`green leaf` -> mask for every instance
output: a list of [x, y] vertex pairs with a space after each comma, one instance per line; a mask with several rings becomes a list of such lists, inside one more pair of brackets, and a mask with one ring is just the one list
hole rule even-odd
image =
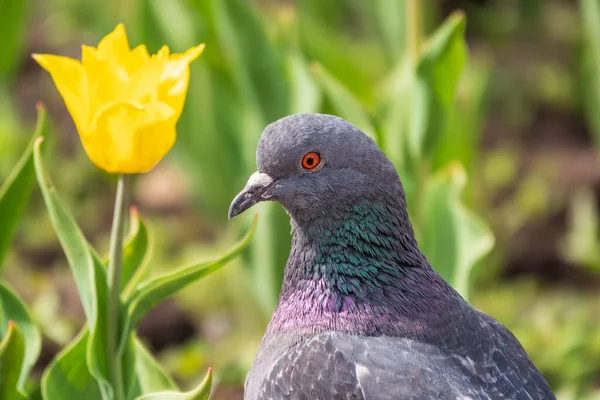
[[178, 390], [177, 386], [152, 355], [141, 342], [137, 337], [134, 341], [135, 345], [135, 369], [137, 380], [140, 390], [139, 394], [151, 393], [161, 391], [171, 391]]
[[580, 4], [581, 16], [583, 24], [583, 38], [584, 46], [582, 54], [583, 58], [582, 63], [582, 76], [583, 80], [582, 84], [583, 100], [586, 116], [596, 140], [596, 142], [600, 147], [600, 116], [598, 112], [600, 105], [600, 0], [580, 0]]
[[385, 47], [385, 53], [391, 63], [397, 63], [401, 58], [404, 51], [406, 39], [406, 2], [391, 0], [373, 0], [367, 3], [373, 8], [373, 13], [376, 21], [375, 25], [378, 30], [379, 36]]
[[[321, 14], [314, 8], [329, 7], [329, 13], [341, 19], [340, 23], [346, 25], [347, 21], [344, 15], [362, 15], [359, 3], [368, 3], [372, 2], [345, 1], [341, 2], [325, 2], [321, 0], [309, 1], [297, 1], [297, 29], [300, 48], [306, 60], [316, 60], [351, 93], [360, 100], [369, 103], [373, 94], [373, 80], [384, 72], [385, 60], [382, 59], [383, 53], [370, 41], [357, 39], [356, 35], [346, 35], [347, 29], [337, 29], [333, 26], [331, 16]], [[345, 14], [340, 10], [345, 6], [356, 10], [347, 10], [350, 14]]]
[[[113, 391], [111, 384], [109, 382], [109, 364], [107, 358], [108, 353], [107, 349], [108, 313], [108, 308], [102, 305], [108, 304], [108, 290], [106, 272], [104, 264], [94, 251], [89, 251], [94, 263], [94, 278], [96, 302], [97, 308], [95, 311], [96, 321], [88, 321], [89, 331], [89, 335], [86, 354], [88, 367], [92, 375], [97, 381], [104, 400], [111, 400]], [[88, 245], [88, 249], [92, 246]]]
[[42, 160], [40, 150], [42, 139], [37, 139], [34, 148], [34, 160], [37, 178], [51, 221], [65, 254], [76, 284], [87, 320], [92, 323], [96, 320], [96, 305], [94, 263], [88, 248], [87, 242], [74, 219], [59, 199], [54, 189], [47, 179]]
[[467, 58], [467, 53], [466, 44], [464, 39], [465, 27], [465, 18], [463, 12], [454, 12], [433, 35], [428, 41], [423, 51], [417, 70], [417, 74], [427, 79], [427, 80], [434, 90], [437, 96], [443, 105], [448, 107], [452, 105], [454, 98], [454, 94], [457, 83]]
[[149, 264], [151, 244], [151, 238], [145, 223], [139, 216], [137, 209], [132, 207], [130, 213], [130, 234], [124, 246], [123, 251], [122, 280], [122, 293], [125, 298], [147, 273]]
[[8, 331], [0, 344], [0, 398], [9, 400], [17, 398], [18, 392], [18, 384], [23, 364], [25, 352], [25, 341], [22, 334], [14, 322], [9, 322]]
[[0, 225], [0, 269], [10, 243], [15, 232], [28, 200], [31, 193], [35, 177], [35, 172], [32, 153], [34, 143], [37, 138], [45, 135], [47, 128], [45, 108], [38, 104], [38, 116], [37, 125], [32, 139], [18, 163], [0, 189], [0, 214], [2, 217], [2, 222]]
[[[52, 362], [45, 372], [42, 378], [42, 392], [44, 400], [83, 399], [88, 400], [101, 400], [105, 398], [100, 389], [97, 382], [90, 372], [86, 359], [89, 346], [89, 331], [85, 328]], [[177, 386], [169, 377], [139, 340], [131, 334], [128, 352], [131, 356], [132, 360], [130, 367], [124, 364], [124, 375], [130, 368], [132, 373], [131, 382], [127, 391], [127, 399], [133, 399], [146, 393], [162, 391], [173, 391], [178, 390]]]
[[322, 101], [322, 92], [310, 74], [309, 68], [305, 59], [299, 52], [290, 52], [287, 58], [288, 62], [288, 67], [290, 78], [291, 103], [290, 110], [291, 113], [314, 113], [318, 112]]
[[313, 76], [327, 97], [334, 109], [336, 114], [352, 123], [376, 141], [378, 141], [375, 130], [368, 115], [358, 100], [354, 97], [352, 93], [348, 90], [327, 71], [319, 64], [314, 64], [310, 67]]
[[19, 400], [44, 400], [42, 396], [41, 390], [41, 386], [37, 383], [34, 388], [29, 391], [25, 397], [24, 395], [20, 398], [17, 399]]
[[9, 321], [13, 321], [23, 335], [26, 344], [23, 364], [19, 380], [18, 386], [21, 391], [25, 388], [26, 380], [41, 351], [41, 335], [39, 330], [32, 320], [31, 316], [23, 302], [14, 292], [0, 282], [0, 337], [4, 336], [8, 331], [4, 328], [10, 326]]
[[25, 47], [23, 45], [24, 36], [29, 18], [28, 11], [30, 0], [0, 0], [0, 37], [2, 37], [2, 51], [0, 51], [0, 81], [6, 80], [14, 70], [21, 59], [21, 53]]
[[133, 32], [137, 33], [138, 41], [146, 43], [153, 52], [158, 51], [166, 42], [174, 52], [183, 52], [190, 47], [198, 45], [195, 20], [190, 17], [191, 8], [187, 1], [183, 0], [172, 0], [167, 2], [160, 0], [139, 0], [133, 3], [134, 14], [136, 17], [131, 22], [134, 27]]
[[34, 161], [38, 181], [50, 218], [67, 259], [76, 284], [88, 323], [90, 333], [87, 356], [88, 360], [88, 366], [92, 375], [97, 379], [104, 398], [109, 400], [112, 396], [112, 389], [108, 381], [108, 372], [107, 353], [105, 349], [106, 320], [107, 288], [106, 272], [103, 264], [91, 250], [88, 243], [73, 217], [61, 202], [52, 186], [48, 183], [41, 158], [40, 147], [43, 139], [38, 139], [34, 146]]
[[468, 298], [469, 290], [469, 274], [474, 264], [493, 249], [494, 236], [482, 220], [475, 215], [462, 204], [460, 199], [461, 193], [466, 183], [466, 173], [460, 164], [453, 163], [432, 178], [428, 183], [424, 196], [423, 221], [419, 242], [421, 249], [431, 264], [463, 297]]
[[435, 147], [432, 168], [436, 170], [451, 161], [460, 161], [469, 175], [476, 164], [482, 127], [486, 117], [488, 86], [491, 77], [492, 69], [488, 59], [482, 58], [473, 61], [467, 68], [463, 77], [460, 81], [457, 90], [457, 99], [454, 110], [447, 124], [446, 129], [438, 139]]
[[403, 180], [405, 186], [412, 177], [411, 173], [416, 172], [410, 170], [410, 155], [408, 151], [408, 136], [411, 117], [411, 110], [413, 102], [411, 93], [414, 85], [414, 71], [409, 58], [402, 61], [380, 85], [380, 101], [381, 107], [379, 119], [382, 131], [380, 145], [382, 149], [390, 159], [398, 171]]
[[410, 153], [414, 161], [429, 153], [444, 130], [447, 122], [453, 111], [455, 90], [467, 58], [467, 47], [464, 39], [465, 23], [464, 13], [456, 12], [450, 16], [428, 41], [424, 49], [416, 69], [413, 90], [410, 95], [413, 100], [408, 140]]
[[561, 244], [561, 251], [567, 260], [586, 267], [591, 271], [596, 273], [600, 273], [600, 213], [597, 209], [595, 195], [591, 189], [587, 188], [578, 190], [574, 195], [569, 210], [569, 218], [567, 232]]
[[[128, 334], [130, 328], [136, 326], [143, 316], [157, 304], [178, 291], [211, 273], [215, 272], [237, 256], [248, 244], [253, 234], [256, 227], [257, 218], [256, 217], [251, 227], [244, 237], [236, 244], [232, 250], [225, 255], [214, 261], [202, 262], [193, 265], [178, 269], [173, 272], [149, 281], [138, 287], [126, 301], [127, 309], [127, 321], [128, 327], [124, 329], [124, 333]], [[122, 338], [122, 344], [126, 338]]]
[[86, 351], [88, 339], [88, 332], [85, 328], [73, 341], [58, 354], [43, 374], [42, 381], [42, 393], [44, 400], [84, 399], [85, 400], [102, 400], [103, 398], [97, 382], [91, 374], [86, 363]]
[[126, 399], [134, 399], [144, 394], [162, 391], [175, 391], [179, 390], [177, 386], [141, 342], [133, 333], [131, 333], [127, 344], [123, 362], [123, 369]]
[[284, 116], [288, 113], [288, 86], [285, 79], [283, 62], [279, 55], [269, 41], [262, 22], [246, 0], [212, 0], [217, 38], [225, 54], [229, 55], [237, 84], [249, 103], [255, 106], [260, 116], [261, 125], [263, 126]]
[[140, 387], [136, 373], [136, 364], [137, 350], [135, 344], [135, 333], [133, 332], [129, 334], [128, 339], [124, 345], [124, 349], [121, 360], [121, 368], [123, 387], [123, 392], [125, 396], [125, 399], [132, 399], [144, 393]]
[[207, 400], [210, 394], [212, 382], [212, 371], [210, 368], [204, 380], [198, 387], [193, 390], [189, 392], [181, 393], [170, 391], [160, 392], [148, 394], [140, 397], [136, 400]]

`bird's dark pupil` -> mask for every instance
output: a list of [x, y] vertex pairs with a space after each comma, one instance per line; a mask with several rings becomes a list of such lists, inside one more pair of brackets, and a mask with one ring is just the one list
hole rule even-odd
[[314, 159], [311, 157], [310, 156], [307, 160], [307, 164], [310, 166], [314, 163]]

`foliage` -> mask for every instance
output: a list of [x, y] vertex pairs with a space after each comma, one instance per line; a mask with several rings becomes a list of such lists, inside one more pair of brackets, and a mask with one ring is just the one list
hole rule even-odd
[[584, 50], [582, 54], [582, 74], [587, 83], [583, 88], [584, 94], [583, 98], [586, 114], [591, 128], [595, 136], [598, 145], [600, 148], [600, 116], [597, 111], [600, 104], [600, 40], [597, 39], [600, 37], [600, 2], [596, 0], [580, 0], [580, 4], [583, 28], [584, 43]]
[[[41, 335], [23, 301], [5, 284], [0, 281], [0, 335], [3, 339], [0, 345], [0, 397], [8, 399], [23, 399], [28, 390], [26, 383], [28, 375], [39, 355], [41, 348]], [[34, 141], [44, 136], [46, 131], [44, 118], [45, 112], [43, 108], [38, 105], [38, 109], [42, 117], [38, 121], [32, 141], [27, 148], [7, 180], [0, 189], [0, 212], [5, 223], [0, 230], [0, 269], [2, 264], [6, 250], [16, 230], [20, 217], [23, 212], [33, 185], [35, 172], [33, 166], [33, 145]]]
[[596, 206], [592, 192], [588, 189], [582, 189], [575, 194], [569, 210], [569, 227], [562, 244], [562, 250], [565, 258], [570, 260], [574, 263], [583, 266], [596, 273], [600, 273], [600, 214]]
[[18, 63], [19, 58], [19, 54], [22, 49], [22, 44], [24, 40], [26, 25], [29, 15], [28, 11], [30, 6], [30, 0], [3, 0], [0, 4], [0, 35], [4, 38], [2, 50], [0, 53], [0, 86], [14, 73]]
[[35, 177], [32, 154], [34, 141], [44, 134], [45, 126], [38, 124], [35, 133], [27, 149], [10, 175], [6, 180], [0, 189], [0, 215], [2, 215], [3, 222], [0, 228], [0, 269], [11, 240], [15, 232], [26, 205], [32, 189]]
[[14, 322], [10, 321], [8, 325], [8, 331], [0, 345], [0, 375], [2, 379], [0, 382], [0, 393], [4, 398], [15, 399], [22, 397], [22, 393], [17, 390], [19, 378], [20, 377], [23, 364], [25, 351], [25, 341], [22, 334]]

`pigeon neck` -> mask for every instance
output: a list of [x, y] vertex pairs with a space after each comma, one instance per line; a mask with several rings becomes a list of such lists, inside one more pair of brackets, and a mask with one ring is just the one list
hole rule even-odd
[[[419, 267], [426, 262], [418, 247], [406, 209], [406, 205], [402, 196], [402, 204], [387, 204], [386, 199], [372, 200], [364, 200], [351, 205], [344, 205], [324, 216], [299, 223], [292, 219], [293, 236], [292, 251], [301, 251], [312, 262], [304, 268], [299, 269], [311, 275], [319, 271], [327, 274], [328, 268], [322, 269], [323, 265], [345, 265], [354, 269], [370, 266], [380, 272], [384, 272], [387, 266], [392, 266], [391, 274], [400, 273], [398, 266], [407, 267]], [[318, 269], [314, 272], [310, 267]]]
[[429, 306], [425, 303], [440, 303], [438, 307], [444, 307], [443, 301], [454, 293], [431, 268], [419, 250], [403, 204], [396, 207], [387, 204], [371, 202], [363, 202], [348, 206], [344, 213], [331, 217], [323, 218], [300, 225], [292, 221], [294, 232], [291, 251], [286, 268], [279, 303], [268, 329], [273, 332], [302, 328], [313, 330], [358, 330], [367, 334], [396, 334], [407, 326], [406, 320], [421, 320], [421, 312]]

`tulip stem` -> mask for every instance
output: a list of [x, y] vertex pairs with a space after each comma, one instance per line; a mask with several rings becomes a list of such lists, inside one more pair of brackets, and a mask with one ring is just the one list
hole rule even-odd
[[121, 362], [121, 358], [118, 352], [118, 346], [120, 318], [119, 319], [120, 305], [123, 246], [124, 235], [127, 218], [127, 211], [131, 176], [126, 174], [119, 175], [110, 242], [108, 272], [108, 295], [107, 352], [110, 380], [113, 387], [115, 400], [124, 400], [124, 393]]

